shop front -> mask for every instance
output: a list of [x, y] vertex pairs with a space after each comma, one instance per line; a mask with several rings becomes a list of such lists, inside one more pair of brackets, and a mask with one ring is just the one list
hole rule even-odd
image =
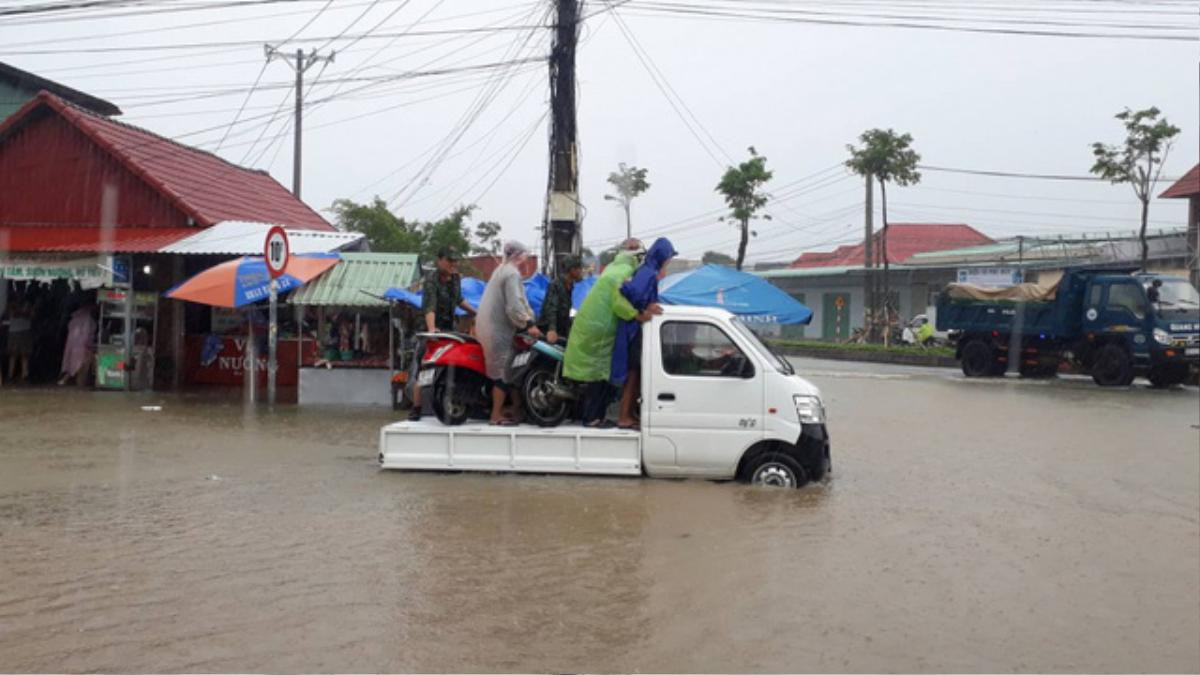
[[397, 328], [402, 324], [393, 303], [383, 298], [388, 288], [411, 286], [420, 275], [416, 254], [362, 253], [344, 253], [339, 265], [293, 294], [289, 302], [296, 308], [295, 321], [301, 328], [298, 347], [299, 359], [297, 371], [299, 405], [392, 405], [391, 381], [401, 365], [398, 356], [406, 334]]

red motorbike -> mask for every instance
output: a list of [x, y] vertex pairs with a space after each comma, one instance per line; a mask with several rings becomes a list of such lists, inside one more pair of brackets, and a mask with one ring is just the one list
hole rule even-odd
[[[423, 392], [432, 391], [430, 401], [435, 415], [443, 424], [460, 425], [470, 418], [489, 419], [491, 407], [492, 380], [488, 377], [482, 345], [470, 335], [453, 332], [435, 332], [431, 333], [418, 333], [417, 337], [425, 340], [425, 351], [422, 358], [416, 386], [423, 388]], [[536, 341], [519, 334], [514, 337], [515, 365], [525, 365], [521, 360], [521, 353], [529, 350]]]

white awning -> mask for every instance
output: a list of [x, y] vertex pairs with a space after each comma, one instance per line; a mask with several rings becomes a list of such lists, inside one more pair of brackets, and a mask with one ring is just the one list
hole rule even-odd
[[[242, 255], [262, 255], [266, 234], [273, 225], [266, 223], [239, 221], [223, 221], [177, 241], [160, 249], [161, 253], [186, 254]], [[286, 228], [291, 254], [334, 252], [351, 247], [363, 239], [363, 234], [350, 232], [336, 232]]]

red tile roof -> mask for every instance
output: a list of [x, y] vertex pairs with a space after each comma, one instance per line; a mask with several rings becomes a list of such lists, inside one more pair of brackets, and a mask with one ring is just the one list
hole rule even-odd
[[195, 228], [131, 227], [110, 228], [106, 236], [99, 227], [27, 226], [0, 226], [0, 252], [98, 252], [131, 253], [155, 252], [166, 246], [197, 232]]
[[1198, 164], [1158, 197], [1162, 198], [1184, 198], [1200, 195], [1200, 164]]
[[0, 141], [21, 124], [37, 107], [46, 106], [60, 115], [203, 227], [227, 220], [256, 221], [283, 225], [289, 228], [334, 231], [334, 227], [312, 209], [295, 197], [267, 173], [235, 165], [211, 153], [187, 146], [140, 128], [100, 116], [66, 102], [44, 90], [0, 125]]
[[[953, 249], [992, 243], [991, 239], [968, 225], [962, 224], [930, 224], [890, 223], [888, 231], [888, 262], [893, 263], [902, 263], [918, 253]], [[805, 252], [791, 264], [792, 268], [807, 268], [853, 266], [862, 266], [864, 262], [864, 244], [841, 246], [831, 252]], [[873, 247], [876, 251], [882, 244], [882, 231], [876, 231], [872, 239]]]

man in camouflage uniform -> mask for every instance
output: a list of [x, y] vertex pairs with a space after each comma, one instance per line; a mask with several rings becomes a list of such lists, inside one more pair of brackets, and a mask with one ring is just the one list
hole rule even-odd
[[[453, 331], [455, 327], [455, 310], [460, 307], [470, 315], [475, 315], [475, 310], [462, 297], [460, 276], [457, 272], [458, 254], [450, 249], [443, 249], [438, 252], [436, 268], [424, 277], [422, 304], [421, 310], [427, 332]], [[421, 419], [422, 409], [421, 389], [417, 382], [420, 364], [425, 352], [425, 340], [418, 340], [414, 352], [411, 374], [413, 407], [410, 409], [409, 420], [414, 421]]]
[[566, 338], [570, 331], [571, 323], [572, 297], [574, 285], [583, 278], [582, 262], [577, 256], [570, 256], [564, 260], [562, 272], [548, 287], [541, 310], [538, 322], [539, 327], [546, 335], [548, 341], [553, 344], [558, 342], [559, 337]]

